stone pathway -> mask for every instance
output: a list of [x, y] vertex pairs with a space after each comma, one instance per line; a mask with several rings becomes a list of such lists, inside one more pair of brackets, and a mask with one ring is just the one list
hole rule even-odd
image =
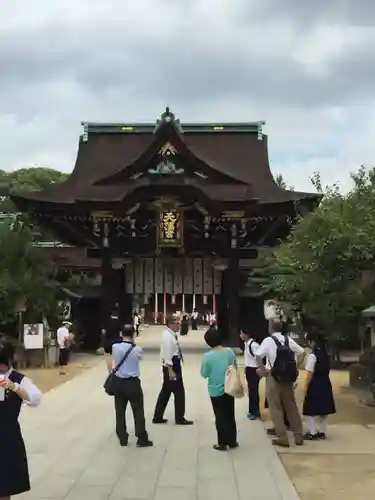
[[[136, 449], [134, 436], [130, 435], [130, 445], [126, 448], [119, 447], [114, 431], [114, 415], [112, 399], [105, 395], [102, 386], [106, 374], [104, 358], [99, 358], [97, 366], [45, 395], [42, 406], [38, 409], [25, 408], [21, 420], [28, 451], [33, 486], [32, 491], [18, 498], [30, 500], [134, 500], [138, 499], [151, 500], [219, 500], [223, 499], [242, 500], [253, 498], [257, 500], [297, 500], [298, 496], [266, 435], [261, 422], [248, 422], [245, 416], [246, 400], [238, 401], [237, 408], [240, 448], [226, 453], [217, 452], [212, 449], [215, 439], [212, 411], [204, 382], [199, 375], [200, 354], [187, 353], [185, 357], [184, 376], [187, 395], [187, 417], [194, 419], [195, 425], [191, 427], [177, 427], [173, 425], [173, 406], [168, 406], [167, 415], [171, 423], [156, 426], [151, 424], [152, 412], [160, 386], [159, 356], [155, 352], [146, 353], [142, 368], [142, 378], [150, 437], [156, 446], [149, 449]], [[133, 424], [129, 408], [129, 429], [132, 433]]]

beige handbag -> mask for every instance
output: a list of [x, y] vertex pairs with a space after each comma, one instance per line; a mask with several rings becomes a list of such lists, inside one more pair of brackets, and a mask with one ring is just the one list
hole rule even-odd
[[225, 384], [224, 389], [225, 393], [235, 398], [240, 398], [244, 397], [245, 393], [244, 387], [239, 373], [235, 366], [231, 365], [227, 368], [225, 379]]

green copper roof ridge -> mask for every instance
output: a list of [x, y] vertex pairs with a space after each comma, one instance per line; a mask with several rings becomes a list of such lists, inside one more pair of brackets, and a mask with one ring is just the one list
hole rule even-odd
[[[265, 125], [266, 121], [258, 120], [260, 121], [242, 122], [225, 122], [227, 121], [219, 122], [181, 122], [181, 127], [217, 127], [224, 126], [239, 127], [256, 127], [260, 126]], [[95, 127], [109, 127], [123, 127], [146, 128], [155, 127], [155, 123], [147, 122], [135, 122], [131, 123], [119, 122], [96, 122], [82, 121], [81, 124], [82, 126]]]

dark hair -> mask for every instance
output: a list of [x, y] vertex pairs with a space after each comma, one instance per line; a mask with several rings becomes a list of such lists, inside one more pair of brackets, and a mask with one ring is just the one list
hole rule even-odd
[[14, 351], [14, 347], [10, 341], [3, 337], [1, 338], [0, 339], [0, 364], [3, 364], [9, 366], [12, 364], [14, 357], [15, 352]]
[[132, 324], [125, 324], [122, 329], [122, 336], [129, 337], [133, 337], [135, 333], [135, 332], [134, 328]]
[[172, 315], [172, 316], [167, 317], [166, 320], [166, 326], [168, 326], [172, 324], [177, 324], [179, 322], [177, 316]]
[[212, 348], [217, 347], [222, 344], [223, 337], [222, 336], [220, 332], [216, 328], [212, 326], [206, 332], [204, 336], [204, 339], [208, 346]]
[[317, 346], [326, 348], [326, 339], [322, 334], [315, 332], [310, 332], [306, 334], [305, 338], [307, 342], [315, 342], [315, 343]]

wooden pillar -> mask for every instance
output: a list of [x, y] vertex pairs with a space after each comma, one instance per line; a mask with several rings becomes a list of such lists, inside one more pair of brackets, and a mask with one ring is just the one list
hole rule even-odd
[[109, 249], [104, 247], [102, 251], [101, 266], [101, 320], [102, 328], [106, 328], [111, 312], [112, 308], [114, 307], [113, 286], [113, 277], [112, 260], [111, 255]]
[[155, 298], [154, 296], [155, 301], [154, 308], [154, 323], [155, 325], [158, 324], [158, 313], [159, 315], [158, 306], [158, 293], [155, 293]]
[[167, 295], [164, 291], [163, 298], [163, 324], [165, 324], [167, 319]]
[[231, 247], [228, 262], [228, 278], [226, 283], [228, 288], [227, 292], [228, 302], [228, 345], [232, 347], [238, 347], [240, 344], [240, 314], [239, 291], [239, 261], [237, 245], [237, 227], [234, 223], [231, 228]]
[[228, 277], [226, 284], [228, 288], [227, 292], [228, 302], [228, 344], [232, 347], [238, 347], [240, 344], [240, 339], [239, 335], [240, 331], [240, 315], [239, 292], [239, 261], [238, 256], [234, 254], [229, 257]]

